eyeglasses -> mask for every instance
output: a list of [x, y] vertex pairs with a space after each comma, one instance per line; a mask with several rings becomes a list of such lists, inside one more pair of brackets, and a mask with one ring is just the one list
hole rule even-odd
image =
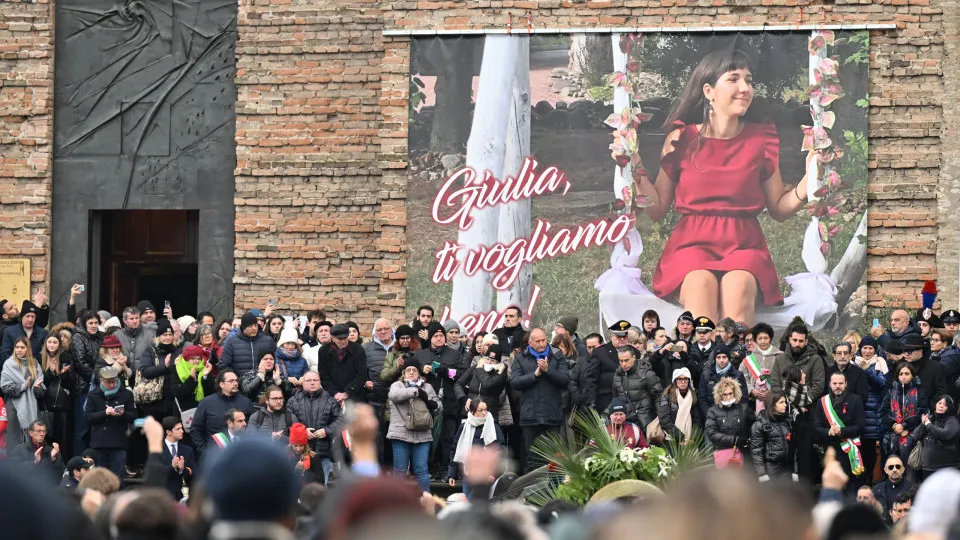
[[223, 382], [228, 384], [233, 383], [237, 383], [239, 379], [235, 378], [231, 378], [233, 379], [224, 379]]
[[886, 469], [890, 471], [894, 471], [899, 470], [903, 468], [903, 465], [899, 464], [891, 464], [886, 467]]
[[273, 397], [267, 398], [271, 401], [282, 401], [283, 399], [282, 395], [281, 397]]

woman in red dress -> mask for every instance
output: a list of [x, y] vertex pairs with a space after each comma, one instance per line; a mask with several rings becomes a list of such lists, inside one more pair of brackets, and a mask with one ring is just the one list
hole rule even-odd
[[636, 190], [650, 198], [652, 204], [644, 210], [653, 221], [660, 221], [674, 204], [680, 218], [664, 248], [653, 278], [653, 291], [660, 298], [679, 298], [684, 310], [716, 320], [724, 316], [752, 325], [758, 299], [768, 306], [782, 303], [778, 277], [757, 217], [765, 208], [777, 222], [787, 220], [805, 205], [807, 182], [806, 175], [795, 188], [785, 188], [779, 167], [779, 140], [775, 126], [750, 109], [754, 94], [750, 59], [741, 50], [729, 49], [710, 53], [695, 68], [678, 102], [665, 123], [669, 132], [663, 146], [660, 167], [655, 183], [651, 182], [634, 156], [634, 177]]

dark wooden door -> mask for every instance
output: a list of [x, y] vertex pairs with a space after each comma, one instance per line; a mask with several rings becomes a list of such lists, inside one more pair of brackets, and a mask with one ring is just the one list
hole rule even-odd
[[[108, 306], [112, 313], [118, 313], [125, 307], [144, 299], [151, 300], [160, 311], [163, 301], [177, 296], [181, 313], [193, 312], [196, 302], [198, 212], [179, 210], [131, 210], [102, 212], [102, 254], [101, 305]], [[192, 299], [185, 298], [181, 291], [190, 288], [195, 292]], [[182, 283], [192, 278], [194, 283]]]

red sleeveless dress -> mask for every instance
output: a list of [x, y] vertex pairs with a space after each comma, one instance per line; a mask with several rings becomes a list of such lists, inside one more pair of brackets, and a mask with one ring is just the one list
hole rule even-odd
[[661, 159], [661, 168], [675, 183], [675, 208], [680, 218], [663, 250], [653, 278], [653, 291], [658, 297], [665, 298], [679, 294], [680, 287], [687, 274], [695, 270], [708, 270], [722, 273], [737, 270], [749, 271], [757, 281], [765, 305], [780, 305], [783, 300], [776, 271], [757, 217], [766, 207], [762, 184], [777, 170], [779, 159], [779, 140], [775, 126], [769, 123], [747, 123], [739, 135], [731, 139], [699, 139], [698, 126], [676, 122], [672, 128], [681, 130], [680, 138], [674, 145], [674, 150]]

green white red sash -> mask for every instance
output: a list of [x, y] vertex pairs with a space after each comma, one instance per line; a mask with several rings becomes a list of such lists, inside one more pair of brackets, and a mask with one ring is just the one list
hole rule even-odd
[[214, 435], [212, 437], [213, 442], [220, 448], [224, 448], [230, 445], [232, 441], [226, 433], [222, 432]]
[[[853, 475], [860, 475], [864, 470], [860, 448], [860, 439], [856, 437], [841, 440], [841, 449], [848, 457]], [[836, 427], [840, 429], [846, 427], [835, 410], [829, 395], [826, 395], [821, 398], [821, 405], [827, 420], [831, 427]]]
[[756, 353], [752, 353], [747, 356], [744, 362], [748, 370], [754, 379], [754, 380], [758, 380], [765, 379], [762, 374], [762, 370], [759, 358], [754, 354]]

